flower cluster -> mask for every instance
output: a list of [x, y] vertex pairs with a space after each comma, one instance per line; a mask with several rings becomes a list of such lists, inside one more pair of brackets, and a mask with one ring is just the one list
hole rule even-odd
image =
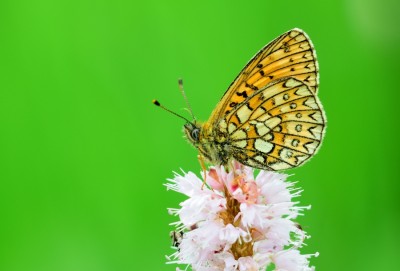
[[181, 208], [177, 209], [169, 209], [170, 213], [179, 217], [179, 221], [172, 224], [177, 228], [173, 233], [176, 250], [172, 255], [168, 257], [170, 263], [184, 264], [197, 271], [267, 270], [307, 271], [315, 269], [309, 266], [308, 258], [317, 254], [303, 255], [298, 250], [303, 244], [304, 239], [308, 237], [298, 224], [293, 221], [305, 207], [299, 207], [291, 200], [300, 194], [300, 190], [294, 188], [292, 183], [286, 182], [287, 175], [274, 172], [262, 171], [255, 177], [253, 169], [234, 162], [233, 169], [228, 172], [221, 166], [212, 167], [206, 172], [203, 181], [190, 171], [182, 176], [178, 174], [166, 184], [167, 188], [184, 194], [190, 198], [180, 204]]

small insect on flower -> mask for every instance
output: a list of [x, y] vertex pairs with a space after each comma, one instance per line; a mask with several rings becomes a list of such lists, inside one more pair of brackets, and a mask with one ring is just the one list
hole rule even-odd
[[[193, 120], [193, 122], [173, 112], [161, 105], [158, 101], [154, 100], [153, 103], [185, 120], [184, 131], [187, 138], [198, 150], [202, 159], [208, 161], [214, 165], [222, 165], [227, 167], [233, 158], [243, 164], [254, 168], [270, 170], [283, 170], [299, 166], [311, 158], [317, 151], [322, 141], [326, 124], [324, 111], [317, 95], [319, 80], [318, 64], [315, 51], [311, 41], [305, 32], [297, 28], [284, 33], [268, 44], [257, 53], [243, 69], [232, 83], [219, 102], [208, 120], [203, 124], [196, 121], [185, 95], [184, 96]], [[184, 95], [181, 79], [178, 84]]]
[[172, 242], [172, 247], [174, 247], [178, 249], [183, 237], [183, 231], [172, 231], [171, 230], [170, 235]]
[[299, 196], [301, 191], [295, 188], [294, 184], [286, 181], [287, 175], [263, 170], [256, 176], [253, 169], [233, 161], [230, 166], [233, 170], [227, 172], [223, 166], [215, 166], [206, 171], [205, 186], [204, 181], [191, 172], [182, 175], [176, 174], [166, 185], [167, 189], [173, 190], [186, 195], [188, 199], [181, 203], [179, 209], [169, 209], [170, 214], [180, 217], [178, 222], [172, 223], [176, 228], [172, 235], [174, 245], [178, 249], [168, 258], [170, 263], [183, 264], [189, 266], [198, 271], [209, 270], [241, 271], [250, 270], [263, 270], [274, 267], [274, 270], [303, 271], [310, 271], [314, 268], [309, 266], [309, 258], [318, 254], [302, 255], [299, 250], [307, 236], [294, 220], [305, 209], [310, 207], [298, 207], [292, 199]]

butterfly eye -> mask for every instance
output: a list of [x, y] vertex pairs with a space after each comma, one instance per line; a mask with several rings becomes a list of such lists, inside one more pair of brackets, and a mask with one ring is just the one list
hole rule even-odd
[[191, 132], [191, 136], [194, 141], [198, 141], [199, 139], [199, 129], [197, 128], [193, 129]]

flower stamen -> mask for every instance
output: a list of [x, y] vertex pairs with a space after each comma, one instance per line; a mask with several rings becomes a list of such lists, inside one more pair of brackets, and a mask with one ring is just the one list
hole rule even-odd
[[241, 236], [231, 247], [231, 252], [235, 259], [236, 260], [237, 260], [242, 257], [253, 256], [253, 247], [254, 243], [252, 241], [250, 242], [244, 242], [243, 238]]

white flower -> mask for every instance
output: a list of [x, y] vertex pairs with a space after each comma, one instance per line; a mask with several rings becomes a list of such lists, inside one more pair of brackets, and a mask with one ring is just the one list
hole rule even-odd
[[179, 209], [169, 209], [170, 213], [179, 217], [179, 221], [172, 223], [182, 235], [180, 239], [176, 244], [176, 251], [168, 258], [170, 263], [176, 263], [188, 266], [197, 271], [213, 270], [234, 271], [264, 270], [270, 265], [275, 265], [275, 271], [310, 271], [314, 268], [309, 266], [309, 258], [316, 255], [301, 255], [298, 249], [303, 245], [303, 241], [308, 237], [292, 219], [296, 218], [305, 207], [298, 207], [292, 199], [300, 195], [301, 191], [293, 188], [293, 183], [286, 182], [287, 175], [274, 172], [261, 171], [255, 178], [253, 169], [234, 162], [232, 166], [233, 170], [227, 172], [222, 166], [210, 168], [206, 173], [205, 182], [190, 171], [182, 176], [178, 174], [166, 184], [167, 188], [178, 192], [187, 195], [188, 199], [181, 203]]
[[273, 259], [276, 269], [276, 271], [314, 271], [314, 267], [308, 267], [308, 258], [312, 256], [318, 256], [318, 254], [308, 255], [301, 255], [299, 251], [294, 249], [290, 250], [288, 250], [282, 251], [274, 255]]

